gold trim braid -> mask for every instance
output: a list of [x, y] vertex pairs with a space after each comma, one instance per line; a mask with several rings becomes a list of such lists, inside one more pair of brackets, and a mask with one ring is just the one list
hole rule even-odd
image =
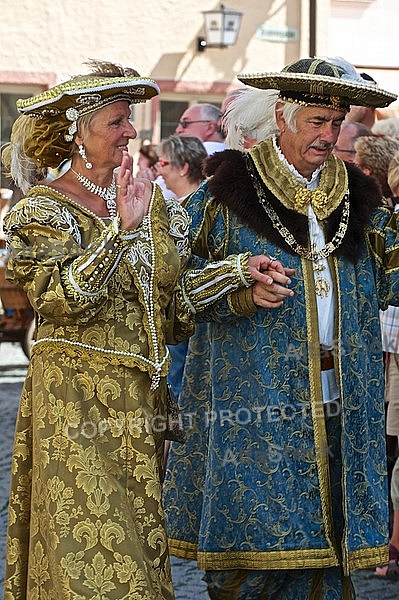
[[339, 565], [339, 560], [332, 548], [322, 548], [307, 550], [303, 549], [288, 551], [272, 551], [268, 552], [256, 551], [206, 552], [199, 551], [197, 555], [197, 561], [199, 569], [212, 570], [218, 570], [231, 569], [234, 564], [234, 569], [269, 570], [275, 570], [313, 568], [319, 568], [330, 567]]
[[[266, 186], [286, 208], [307, 215], [307, 202], [297, 202], [304, 191], [309, 192], [305, 187], [300, 185], [291, 172], [287, 169], [282, 167], [281, 161], [273, 147], [272, 139], [270, 138], [254, 146], [249, 152], [259, 175]], [[348, 176], [344, 163], [331, 154], [328, 158], [322, 171], [316, 196], [326, 196], [326, 202], [311, 203], [318, 220], [326, 219], [340, 204], [348, 191]]]
[[[266, 164], [271, 163], [270, 173], [266, 173], [263, 165], [257, 161], [253, 164], [250, 156], [246, 155], [247, 169], [260, 203], [271, 221], [273, 228], [277, 230], [294, 252], [304, 259], [316, 262], [326, 258], [340, 246], [347, 231], [349, 222], [350, 212], [349, 192], [347, 186], [347, 173], [345, 190], [340, 190], [339, 195], [332, 193], [331, 199], [325, 184], [328, 179], [326, 166], [322, 174], [320, 185], [316, 190], [308, 190], [297, 182], [292, 174], [286, 169], [281, 168], [281, 163], [272, 145], [272, 140], [266, 140], [269, 144], [272, 159], [268, 161], [267, 155], [262, 156]], [[328, 242], [318, 251], [302, 246], [284, 224], [270, 203], [261, 184], [261, 179], [266, 186], [278, 199], [284, 206], [299, 213], [307, 214], [309, 202], [311, 204], [318, 219], [326, 218], [343, 201], [344, 203], [340, 222], [332, 240]], [[277, 164], [273, 162], [273, 157], [277, 160]], [[334, 185], [335, 193], [338, 186]], [[323, 188], [323, 174], [325, 175]]]

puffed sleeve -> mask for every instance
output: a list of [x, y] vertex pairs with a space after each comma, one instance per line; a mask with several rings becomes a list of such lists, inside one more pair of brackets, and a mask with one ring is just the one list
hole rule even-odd
[[197, 315], [197, 320], [202, 320], [201, 312], [211, 307], [224, 307], [224, 311], [232, 312], [235, 316], [244, 304], [246, 312], [254, 306], [250, 301], [252, 297], [252, 286], [254, 282], [248, 270], [248, 261], [251, 255], [249, 251], [238, 254], [229, 254], [227, 249], [229, 221], [226, 211], [219, 205], [214, 200], [208, 189], [208, 184], [206, 180], [190, 198], [186, 207], [192, 219], [192, 224], [190, 230], [190, 244], [192, 252], [189, 263], [181, 279], [181, 292], [192, 313]]
[[86, 323], [99, 311], [102, 304], [107, 298], [107, 283], [129, 245], [121, 236], [113, 223], [103, 229], [98, 235], [86, 248], [82, 247], [81, 233], [77, 221], [65, 205], [44, 196], [34, 196], [22, 200], [10, 211], [5, 220], [5, 229], [8, 241], [9, 258], [7, 268], [7, 277], [25, 290], [35, 311], [49, 321], [59, 324], [73, 324], [78, 319]]
[[[191, 252], [191, 222], [185, 209], [179, 205], [179, 209], [173, 209], [173, 201], [169, 201], [170, 234], [175, 238], [176, 247], [180, 248], [181, 268], [181, 277], [172, 301], [174, 306], [170, 313], [175, 315], [174, 336], [168, 335], [168, 344], [181, 341], [193, 333], [194, 322], [192, 317], [198, 313], [202, 313], [237, 289], [250, 287], [253, 282], [247, 267], [249, 253], [228, 256], [219, 260], [207, 260]], [[177, 221], [179, 225], [182, 217], [187, 220], [187, 229], [174, 226], [177, 211]], [[176, 236], [176, 228], [181, 234]], [[175, 330], [178, 323], [179, 333]]]

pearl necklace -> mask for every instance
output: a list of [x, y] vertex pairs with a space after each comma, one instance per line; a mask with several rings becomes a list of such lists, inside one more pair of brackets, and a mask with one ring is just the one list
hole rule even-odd
[[116, 195], [116, 185], [114, 175], [112, 181], [109, 187], [102, 187], [96, 184], [83, 175], [77, 172], [71, 167], [71, 170], [82, 185], [92, 193], [99, 196], [105, 201], [107, 209], [111, 218], [115, 218], [117, 216]]

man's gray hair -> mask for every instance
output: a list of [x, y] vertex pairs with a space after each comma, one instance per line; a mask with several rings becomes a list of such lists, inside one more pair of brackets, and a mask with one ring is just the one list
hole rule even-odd
[[201, 117], [202, 119], [212, 121], [219, 124], [221, 116], [221, 112], [219, 108], [215, 105], [207, 103], [200, 103], [199, 105], [201, 108]]
[[301, 105], [296, 104], [284, 101], [282, 106], [280, 110], [288, 127], [293, 133], [297, 133], [297, 127], [296, 120], [298, 112], [303, 108]]

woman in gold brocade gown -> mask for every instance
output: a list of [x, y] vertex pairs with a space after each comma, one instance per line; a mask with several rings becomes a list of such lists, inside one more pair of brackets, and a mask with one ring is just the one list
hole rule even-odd
[[[91, 74], [76, 77], [34, 97], [18, 101], [19, 116], [2, 159], [26, 197], [16, 204], [7, 216], [5, 225], [10, 253], [7, 276], [25, 289], [36, 314], [36, 336], [18, 415], [12, 468], [4, 600], [43, 598], [50, 600], [113, 599], [172, 600], [173, 595], [161, 497], [162, 461], [165, 432], [165, 382], [170, 358], [165, 344], [183, 340], [192, 332], [192, 316], [182, 297], [198, 308], [195, 275], [177, 292], [178, 276], [189, 254], [187, 232], [189, 223], [185, 211], [177, 202], [164, 199], [159, 187], [149, 181], [132, 179], [132, 161], [126, 146], [137, 134], [130, 121], [130, 104], [150, 99], [159, 92], [156, 82], [114, 64], [93, 62]], [[220, 265], [221, 278], [230, 290], [249, 285], [271, 261], [264, 257], [256, 260], [243, 253]], [[72, 167], [52, 183], [44, 184], [46, 172], [69, 157]], [[206, 268], [200, 275], [202, 283], [207, 280]]]

